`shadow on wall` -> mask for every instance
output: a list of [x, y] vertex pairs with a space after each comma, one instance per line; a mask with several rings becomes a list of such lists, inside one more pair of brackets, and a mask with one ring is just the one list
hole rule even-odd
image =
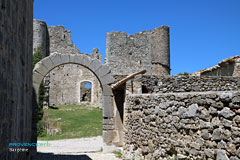
[[[31, 141], [33, 143], [37, 143], [37, 129], [38, 113], [38, 109], [37, 96], [34, 88], [32, 88], [32, 126]], [[31, 149], [32, 155], [35, 155], [37, 150], [36, 147], [37, 146], [33, 146]]]
[[41, 153], [37, 155], [35, 159], [36, 160], [44, 160], [42, 159], [47, 160], [92, 160], [91, 158], [86, 155], [82, 154], [84, 155], [58, 155], [50, 153]]

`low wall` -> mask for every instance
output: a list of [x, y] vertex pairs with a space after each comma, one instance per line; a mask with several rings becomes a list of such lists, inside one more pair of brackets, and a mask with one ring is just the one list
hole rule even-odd
[[240, 92], [192, 92], [190, 93], [175, 93], [134, 95], [128, 95], [126, 98], [124, 116], [124, 155], [125, 159], [170, 159], [176, 156], [180, 159], [206, 159], [211, 160], [215, 159], [220, 160], [224, 160], [230, 158], [230, 160], [236, 160], [240, 158]]
[[198, 77], [178, 76], [164, 76], [160, 77], [152, 76], [143, 76], [141, 79], [142, 85], [146, 86], [148, 90], [149, 90], [154, 93], [159, 93], [180, 92], [194, 92], [213, 91], [233, 91], [240, 90], [240, 77]]

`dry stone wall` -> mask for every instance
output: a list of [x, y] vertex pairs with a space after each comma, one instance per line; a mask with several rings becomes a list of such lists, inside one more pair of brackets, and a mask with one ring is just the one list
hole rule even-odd
[[153, 94], [137, 95], [128, 95], [126, 100], [124, 116], [124, 124], [125, 128], [124, 135], [124, 157], [127, 159], [135, 159], [137, 160], [144, 159], [148, 160], [153, 159], [160, 159], [167, 160], [176, 156], [181, 159], [187, 158], [185, 159], [220, 160], [235, 160], [240, 159], [240, 92], [229, 91], [231, 92], [201, 92]]
[[163, 76], [159, 77], [153, 76], [144, 76], [139, 80], [142, 84], [142, 86], [145, 86], [148, 90], [149, 92], [158, 93], [180, 92], [194, 92], [215, 91], [233, 91], [240, 90], [240, 77], [219, 77], [215, 76], [211, 77], [198, 77], [178, 76]]
[[[18, 152], [11, 152], [9, 149], [9, 143], [31, 143], [31, 131], [32, 127], [31, 123], [32, 119], [32, 72], [33, 30], [33, 0], [19, 0], [15, 1], [7, 0], [1, 0], [0, 3], [0, 159], [3, 160], [30, 159], [31, 151]], [[17, 148], [23, 148], [22, 146]]]

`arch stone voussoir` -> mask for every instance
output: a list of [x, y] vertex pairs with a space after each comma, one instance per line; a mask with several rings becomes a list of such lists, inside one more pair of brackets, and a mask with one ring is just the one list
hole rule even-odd
[[60, 55], [61, 57], [62, 63], [65, 63], [63, 64], [68, 63], [69, 63], [69, 55], [67, 54], [62, 54]]
[[93, 59], [90, 65], [89, 64], [89, 69], [90, 69], [94, 72], [99, 69], [102, 64], [100, 63], [98, 59], [94, 59], [94, 61]]
[[52, 54], [54, 55], [49, 56], [49, 57], [52, 61], [53, 62], [55, 67], [61, 65], [62, 64], [61, 55], [62, 54], [56, 53]]
[[92, 60], [93, 59], [87, 56], [83, 56], [85, 57], [83, 58], [81, 63], [83, 64], [81, 65], [87, 66], [85, 67], [89, 68], [90, 64]]
[[100, 78], [100, 80], [103, 86], [104, 85], [109, 85], [114, 83], [115, 81], [115, 80], [111, 74], [112, 73], [107, 73], [106, 75]]
[[43, 78], [43, 76], [39, 73], [35, 71], [33, 71], [33, 82], [39, 84], [40, 84]]
[[69, 63], [74, 63], [75, 58], [75, 54], [70, 54], [69, 57]]
[[55, 66], [49, 57], [44, 57], [46, 58], [42, 59], [42, 63], [48, 70], [52, 70]]
[[78, 64], [82, 64], [83, 66], [83, 59], [86, 57], [82, 55], [75, 55], [74, 60], [74, 62]]
[[106, 75], [108, 73], [110, 73], [110, 71], [109, 67], [105, 64], [103, 65], [100, 66], [102, 67], [98, 67], [100, 68], [96, 70], [96, 73], [98, 77], [102, 77]]
[[48, 73], [48, 69], [43, 65], [42, 61], [39, 62], [35, 65], [34, 70], [35, 71], [39, 73], [43, 76], [44, 76]]

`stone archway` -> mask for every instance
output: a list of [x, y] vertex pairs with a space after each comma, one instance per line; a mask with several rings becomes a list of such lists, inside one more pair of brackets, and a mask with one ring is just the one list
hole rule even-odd
[[[35, 67], [33, 70], [33, 87], [35, 92], [35, 96], [34, 97], [37, 102], [38, 100], [39, 86], [45, 76], [52, 70], [57, 67], [61, 65], [68, 64], [76, 64], [81, 65], [87, 68], [94, 73], [94, 74], [98, 79], [100, 83], [102, 90], [103, 95], [102, 99], [103, 117], [103, 140], [105, 144], [105, 145], [109, 146], [113, 144], [112, 142], [114, 138], [114, 125], [113, 121], [114, 117], [113, 110], [113, 94], [112, 89], [110, 85], [114, 83], [115, 81], [108, 66], [104, 64], [101, 64], [98, 59], [92, 58], [86, 55], [82, 54], [63, 54], [55, 53], [43, 59], [35, 65]], [[37, 121], [37, 115], [38, 105], [36, 104], [32, 107], [34, 107], [33, 112], [33, 126], [37, 126], [36, 125]], [[37, 139], [37, 128], [33, 127], [33, 133], [32, 139], [36, 141]]]

